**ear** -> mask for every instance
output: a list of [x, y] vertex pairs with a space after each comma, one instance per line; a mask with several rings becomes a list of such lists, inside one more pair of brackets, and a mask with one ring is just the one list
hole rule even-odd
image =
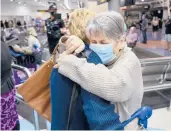
[[126, 35], [123, 35], [120, 39], [118, 43], [119, 43], [118, 46], [118, 50], [122, 50], [125, 46], [126, 42]]

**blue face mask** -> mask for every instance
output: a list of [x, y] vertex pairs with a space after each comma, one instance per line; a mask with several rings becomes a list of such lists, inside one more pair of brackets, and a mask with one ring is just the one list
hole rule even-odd
[[106, 64], [112, 61], [116, 56], [113, 51], [113, 45], [111, 44], [91, 44], [90, 43], [89, 48], [95, 52], [100, 58], [104, 65], [105, 64]]

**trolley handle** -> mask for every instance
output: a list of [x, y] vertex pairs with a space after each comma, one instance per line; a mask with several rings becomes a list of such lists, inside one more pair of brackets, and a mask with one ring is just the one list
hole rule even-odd
[[30, 70], [22, 66], [20, 66], [16, 64], [12, 64], [12, 68], [18, 70], [22, 71], [23, 72], [27, 75], [28, 78], [31, 77], [31, 72], [29, 71]]

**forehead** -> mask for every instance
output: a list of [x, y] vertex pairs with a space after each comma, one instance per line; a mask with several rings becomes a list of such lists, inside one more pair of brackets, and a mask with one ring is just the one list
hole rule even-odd
[[105, 35], [101, 34], [98, 35], [92, 34], [88, 36], [87, 36], [90, 41], [94, 41], [98, 42], [105, 41], [109, 41], [109, 40]]

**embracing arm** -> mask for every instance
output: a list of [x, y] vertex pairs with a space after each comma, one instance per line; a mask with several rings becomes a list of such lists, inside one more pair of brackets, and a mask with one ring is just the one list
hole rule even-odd
[[89, 92], [90, 92], [106, 100], [113, 102], [121, 102], [125, 101], [129, 99], [132, 93], [133, 88], [132, 83], [131, 72], [128, 68], [127, 66], [129, 66], [133, 69], [132, 65], [128, 63], [125, 67], [125, 63], [118, 65], [120, 66], [112, 67], [111, 71], [108, 68], [101, 64], [96, 65], [89, 63], [87, 63], [86, 59], [82, 58], [77, 58], [76, 56], [70, 55], [65, 57], [61, 60], [59, 60], [61, 64], [59, 67], [59, 73], [60, 73], [69, 78], [77, 83], [83, 88]]

